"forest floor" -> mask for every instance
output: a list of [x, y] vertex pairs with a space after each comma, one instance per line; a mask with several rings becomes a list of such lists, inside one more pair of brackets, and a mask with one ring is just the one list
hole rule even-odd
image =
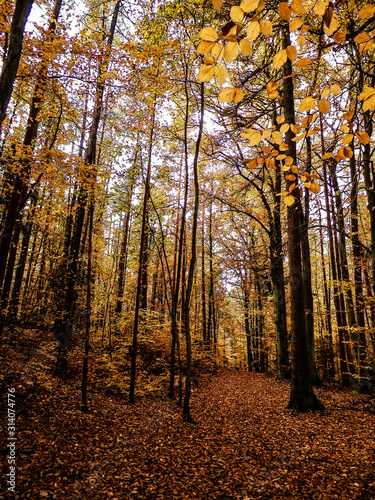
[[[15, 380], [17, 410], [27, 409], [28, 415], [21, 413], [16, 420], [16, 494], [8, 494], [4, 479], [9, 471], [6, 441], [1, 442], [3, 461], [1, 498], [30, 499], [82, 499], [93, 500], [158, 499], [173, 500], [212, 499], [235, 500], [266, 499], [306, 499], [375, 500], [375, 397], [363, 396], [331, 384], [317, 390], [317, 394], [326, 407], [326, 411], [293, 416], [286, 408], [289, 396], [289, 381], [278, 382], [271, 376], [223, 369], [213, 376], [202, 376], [192, 393], [191, 408], [195, 424], [182, 423], [181, 410], [174, 402], [162, 397], [138, 397], [135, 405], [129, 405], [125, 397], [106, 393], [90, 386], [90, 414], [80, 412], [80, 379], [78, 370], [61, 379], [48, 369], [49, 357], [34, 354], [40, 351], [40, 343], [34, 342], [33, 352], [25, 358], [25, 348], [20, 352], [8, 352], [5, 365], [9, 366], [11, 355], [13, 369], [20, 374]], [[35, 377], [32, 370], [40, 370], [44, 376]], [[3, 386], [11, 380], [3, 377]]]

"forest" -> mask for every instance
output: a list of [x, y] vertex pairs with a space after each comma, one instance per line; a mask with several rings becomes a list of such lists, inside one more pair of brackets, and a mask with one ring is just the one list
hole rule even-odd
[[359, 0], [270, 0], [155, 0], [8, 0], [0, 4], [0, 380], [5, 410], [3, 452], [3, 498], [53, 498], [284, 499], [375, 499], [375, 183], [373, 126], [375, 111], [375, 3]]

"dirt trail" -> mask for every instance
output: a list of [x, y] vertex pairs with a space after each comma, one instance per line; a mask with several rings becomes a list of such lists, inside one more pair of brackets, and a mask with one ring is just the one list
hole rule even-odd
[[92, 396], [92, 414], [84, 415], [77, 409], [79, 398], [79, 384], [67, 380], [60, 383], [59, 390], [36, 392], [32, 400], [28, 399], [29, 419], [20, 418], [18, 422], [17, 490], [16, 499], [87, 499], [91, 500], [160, 499], [226, 499], [306, 499], [375, 500], [375, 414], [368, 411], [375, 407], [364, 397], [330, 388], [319, 390], [319, 396], [327, 408], [326, 412], [292, 416], [286, 409], [290, 385], [260, 374], [223, 370], [217, 376], [204, 378], [192, 393], [192, 411], [196, 424], [184, 424], [181, 420], [181, 411], [172, 401], [143, 398], [132, 407], [119, 398], [96, 394]]

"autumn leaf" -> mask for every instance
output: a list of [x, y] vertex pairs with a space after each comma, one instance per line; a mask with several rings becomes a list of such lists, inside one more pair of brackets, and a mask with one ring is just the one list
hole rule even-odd
[[368, 4], [363, 6], [358, 14], [358, 18], [361, 19], [366, 19], [374, 15], [375, 13], [375, 5], [373, 4]]
[[291, 10], [296, 14], [299, 15], [303, 14], [304, 10], [302, 1], [298, 0], [293, 0], [290, 5]]
[[231, 87], [229, 87], [221, 90], [221, 91], [218, 98], [219, 102], [224, 103], [228, 103], [232, 102], [235, 94], [235, 89]]
[[287, 194], [289, 195], [283, 198], [283, 202], [288, 206], [292, 206], [293, 205], [295, 200], [294, 196], [293, 196], [289, 194]]
[[[295, 18], [290, 22], [289, 27], [290, 32], [293, 32], [297, 30], [302, 26], [303, 22], [301, 18]], [[305, 39], [302, 34], [301, 36]], [[298, 43], [298, 38], [297, 41]]]
[[219, 65], [215, 67], [215, 78], [217, 82], [217, 83], [221, 84], [225, 83], [226, 80], [228, 76], [228, 72], [226, 68], [224, 66], [220, 65]]
[[201, 41], [197, 48], [197, 53], [203, 55], [208, 54], [214, 46], [215, 44], [215, 42], [213, 42]]
[[202, 40], [210, 42], [215, 42], [219, 38], [214, 28], [210, 27], [205, 27], [199, 32], [199, 36]]
[[229, 42], [225, 45], [224, 50], [224, 57], [227, 63], [229, 63], [236, 59], [239, 53], [239, 46], [237, 42]]
[[282, 49], [278, 52], [277, 52], [273, 59], [273, 65], [275, 69], [277, 69], [281, 67], [287, 60], [288, 59], [286, 50], [284, 49]]
[[242, 89], [238, 88], [239, 89], [235, 89], [235, 93], [233, 98], [233, 102], [236, 104], [237, 104], [242, 100], [244, 96], [244, 91], [243, 93]]
[[341, 87], [339, 85], [335, 84], [331, 86], [330, 89], [329, 89], [333, 96], [334, 95], [339, 95], [341, 92]]
[[260, 0], [242, 0], [240, 7], [245, 13], [254, 11], [257, 9]]
[[323, 114], [328, 113], [330, 109], [330, 103], [326, 99], [322, 99], [317, 101], [319, 102], [317, 103], [319, 111]]
[[284, 20], [289, 22], [290, 19], [292, 14], [292, 10], [290, 6], [285, 2], [281, 2], [278, 7], [278, 12], [280, 17]]
[[215, 9], [219, 12], [221, 11], [222, 5], [222, 0], [212, 0], [213, 5]]
[[301, 101], [298, 111], [301, 112], [303, 112], [308, 111], [314, 108], [315, 108], [316, 100], [316, 99], [310, 96], [309, 96], [305, 98]]
[[211, 65], [203, 64], [200, 69], [198, 75], [198, 81], [201, 82], [207, 82], [211, 80], [214, 75], [215, 69], [215, 65]]
[[252, 41], [256, 40], [260, 33], [260, 23], [257, 21], [252, 21], [249, 25], [247, 29], [247, 38]]
[[360, 143], [363, 144], [367, 144], [370, 142], [370, 138], [367, 132], [363, 131], [357, 131], [355, 135], [358, 137]]
[[286, 49], [287, 56], [291, 61], [295, 61], [297, 58], [297, 52], [295, 48], [291, 45], [289, 45]]
[[237, 23], [241, 23], [243, 19], [244, 15], [244, 12], [242, 8], [238, 6], [232, 6], [230, 12], [230, 16], [232, 20], [233, 21]]
[[273, 27], [271, 21], [270, 21], [267, 19], [263, 19], [260, 23], [260, 30], [262, 34], [268, 37], [272, 36], [273, 32]]
[[303, 58], [299, 60], [298, 60], [296, 64], [297, 67], [299, 67], [303, 68], [311, 65], [312, 63], [311, 59], [307, 58]]
[[278, 97], [279, 96], [278, 87], [277, 83], [272, 81], [268, 83], [266, 88], [268, 93], [269, 98], [274, 99]]
[[241, 51], [243, 55], [247, 56], [251, 56], [253, 52], [253, 49], [251, 43], [246, 39], [241, 39], [239, 43], [239, 46]]

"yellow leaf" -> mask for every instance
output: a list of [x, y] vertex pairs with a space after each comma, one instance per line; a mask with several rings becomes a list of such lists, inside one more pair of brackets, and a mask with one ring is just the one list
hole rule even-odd
[[359, 100], [365, 100], [374, 94], [375, 94], [375, 88], [371, 87], [366, 87], [360, 94], [358, 97]]
[[214, 75], [215, 67], [216, 66], [212, 65], [203, 64], [199, 70], [198, 79], [199, 82], [208, 82]]
[[198, 46], [197, 51], [198, 54], [204, 55], [209, 53], [215, 44], [214, 42], [201, 41]]
[[251, 43], [246, 39], [241, 39], [239, 43], [240, 49], [243, 55], [247, 56], [251, 56], [253, 52], [253, 49]]
[[214, 28], [210, 27], [205, 27], [199, 32], [199, 36], [202, 40], [211, 42], [215, 42], [219, 38]]
[[215, 60], [212, 55], [207, 55], [203, 58], [203, 62], [206, 64], [210, 65], [215, 64]]
[[219, 12], [221, 11], [222, 5], [222, 0], [212, 0], [213, 5], [215, 9]]
[[364, 101], [363, 106], [363, 110], [364, 112], [370, 109], [375, 109], [375, 94], [373, 94]]
[[318, 194], [320, 190], [320, 186], [318, 184], [312, 183], [311, 182], [310, 189], [314, 194]]
[[289, 206], [293, 205], [295, 200], [294, 196], [290, 195], [289, 195], [285, 197], [284, 196], [283, 200], [286, 205]]
[[359, 43], [357, 44], [363, 43], [368, 41], [371, 37], [367, 32], [363, 32], [359, 34], [354, 38], [354, 42]]
[[[218, 98], [219, 102], [223, 103], [227, 103], [232, 102], [235, 94], [235, 89], [231, 87], [229, 87], [221, 90], [221, 91]], [[243, 133], [242, 131], [241, 136], [244, 136], [244, 132]]]
[[274, 131], [272, 134], [272, 138], [275, 143], [279, 145], [283, 143], [282, 134], [278, 131]]
[[264, 130], [262, 133], [262, 138], [265, 139], [271, 136], [272, 132], [269, 130]]
[[304, 185], [306, 188], [310, 188], [311, 187], [311, 183], [312, 182], [308, 181], [304, 183]]
[[336, 161], [339, 162], [340, 160], [344, 160], [346, 158], [344, 153], [344, 149], [342, 146], [338, 151], [335, 157]]
[[297, 61], [296, 65], [297, 67], [301, 67], [303, 68], [308, 66], [312, 64], [312, 63], [311, 59], [307, 58], [304, 58]]
[[303, 5], [303, 3], [299, 0], [293, 0], [290, 5], [290, 6], [292, 10], [295, 14], [300, 15], [304, 12]]
[[329, 152], [330, 153], [325, 153], [322, 157], [321, 159], [324, 160], [332, 157], [333, 155], [333, 153]]
[[330, 103], [326, 99], [322, 99], [318, 101], [318, 108], [320, 112], [320, 113], [324, 114], [329, 112], [328, 111], [330, 110]]
[[343, 119], [347, 121], [349, 121], [353, 118], [354, 114], [354, 111], [350, 111], [348, 112], [343, 114]]
[[258, 164], [257, 159], [252, 159], [250, 160], [245, 160], [245, 162], [247, 166], [249, 169], [253, 169], [258, 167]]
[[242, 8], [238, 6], [232, 6], [230, 12], [230, 17], [232, 20], [233, 21], [237, 23], [241, 23], [243, 19], [244, 15], [244, 12]]
[[266, 167], [272, 169], [276, 168], [275, 167], [275, 161], [273, 159], [269, 158], [268, 157], [265, 161]]
[[224, 57], [227, 63], [229, 63], [236, 59], [238, 55], [239, 51], [239, 46], [237, 42], [229, 42], [225, 45], [224, 50]]
[[301, 129], [299, 125], [291, 124], [290, 123], [290, 128], [294, 134], [299, 134], [301, 131]]
[[330, 87], [330, 91], [332, 94], [333, 95], [339, 95], [341, 93], [341, 89], [339, 85], [335, 84]]
[[328, 27], [324, 22], [323, 24], [323, 28], [326, 35], [331, 36], [339, 27], [339, 22], [337, 14], [334, 11], [329, 25]]
[[273, 59], [273, 65], [275, 69], [277, 69], [281, 67], [287, 60], [287, 53], [285, 49], [282, 49], [278, 52], [277, 52]]
[[353, 134], [349, 134], [343, 137], [343, 141], [342, 141], [344, 145], [349, 144], [352, 140], [354, 136]]
[[367, 132], [362, 131], [358, 131], [356, 134], [356, 135], [358, 138], [360, 143], [363, 144], [367, 144], [370, 142], [370, 138]]
[[286, 155], [284, 154], [280, 154], [275, 158], [278, 160], [284, 160], [286, 157]]
[[375, 5], [371, 4], [367, 4], [362, 7], [358, 15], [358, 18], [361, 19], [365, 19], [374, 15], [375, 13]]
[[289, 124], [286, 123], [284, 124], [280, 127], [280, 132], [282, 133], [286, 133], [289, 129]]
[[301, 51], [302, 49], [304, 44], [306, 40], [306, 39], [301, 33], [297, 38], [297, 42], [300, 48]]
[[289, 148], [287, 144], [283, 142], [279, 147], [280, 151], [288, 151]]
[[280, 124], [284, 122], [285, 120], [285, 116], [283, 115], [279, 115], [276, 119], [277, 124]]
[[243, 0], [240, 5], [240, 8], [245, 12], [251, 12], [256, 10], [258, 6], [259, 2], [259, 0]]
[[[298, 18], [296, 18], [290, 22], [289, 27], [289, 31], [292, 32], [293, 32], [297, 30], [301, 27], [303, 23], [302, 19], [297, 17]], [[302, 34], [301, 36], [303, 36]]]
[[296, 176], [292, 174], [286, 174], [285, 177], [286, 180], [290, 181], [294, 181], [296, 180]]
[[352, 147], [346, 146], [348, 147], [344, 147], [343, 150], [344, 155], [346, 158], [350, 158], [353, 157], [353, 153], [354, 154], [351, 148]]
[[260, 23], [260, 30], [263, 35], [268, 36], [266, 37], [272, 36], [273, 31], [273, 27], [271, 22], [267, 19], [263, 19]]
[[334, 34], [333, 38], [336, 43], [339, 44], [343, 43], [346, 39], [346, 35], [345, 34], [341, 32], [338, 32]]
[[314, 108], [316, 103], [316, 99], [310, 96], [308, 96], [301, 101], [298, 111], [301, 112], [308, 111]]
[[277, 83], [272, 81], [267, 84], [267, 90], [269, 98], [274, 99], [278, 97], [279, 96], [278, 87]]
[[370, 39], [365, 43], [359, 44], [359, 52], [362, 53], [367, 50], [373, 45], [374, 41], [374, 39]]
[[215, 78], [217, 82], [217, 83], [221, 84], [225, 83], [226, 80], [228, 76], [228, 72], [226, 68], [224, 66], [220, 65], [219, 65], [215, 67]]
[[284, 192], [277, 193], [276, 196], [283, 196], [288, 195], [288, 191], [282, 191]]
[[316, 5], [313, 10], [317, 15], [322, 16], [324, 15], [329, 2], [325, 0], [323, 1], [319, 1]]
[[328, 96], [329, 96], [330, 92], [330, 89], [329, 88], [325, 88], [321, 94], [321, 97], [322, 99]]
[[292, 10], [290, 6], [285, 2], [281, 2], [278, 7], [278, 12], [280, 17], [285, 20], [288, 21], [289, 21], [292, 13]]
[[243, 93], [242, 89], [236, 89], [235, 92], [235, 94], [233, 98], [233, 102], [236, 104], [240, 102], [243, 99], [244, 95], [244, 91]]
[[349, 133], [350, 131], [350, 129], [348, 125], [344, 124], [342, 124], [340, 128], [340, 130], [346, 133]]
[[295, 48], [291, 45], [289, 45], [286, 49], [287, 56], [291, 61], [295, 61], [297, 58], [297, 52]]
[[258, 21], [252, 21], [249, 25], [247, 29], [247, 38], [252, 41], [256, 40], [259, 35], [260, 31], [260, 25]]
[[300, 28], [302, 29], [300, 30], [302, 34], [303, 34], [309, 31], [310, 27], [309, 25], [304, 25]]
[[211, 51], [212, 56], [218, 61], [223, 57], [224, 53], [224, 47], [222, 44], [216, 43], [215, 43]]
[[250, 146], [254, 146], [260, 144], [258, 143], [262, 140], [262, 136], [257, 130], [253, 129], [248, 129], [247, 132], [247, 137], [248, 137], [250, 142]]
[[292, 165], [294, 160], [293, 159], [291, 156], [287, 156], [285, 159], [285, 165], [290, 166]]

